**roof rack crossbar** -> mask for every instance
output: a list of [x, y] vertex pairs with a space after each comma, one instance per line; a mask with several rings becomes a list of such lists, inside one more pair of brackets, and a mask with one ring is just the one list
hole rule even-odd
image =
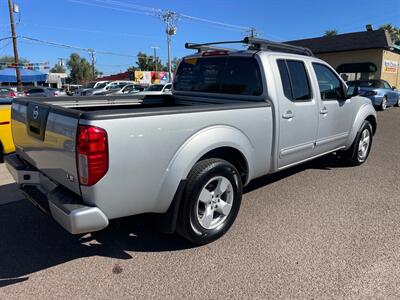
[[309, 49], [304, 47], [296, 46], [284, 43], [276, 42], [268, 40], [256, 38], [249, 37], [245, 37], [243, 41], [244, 43], [249, 45], [249, 49], [257, 50], [261, 50], [280, 51], [293, 53], [306, 55], [309, 56], [314, 56], [313, 52]]
[[212, 45], [226, 44], [239, 43], [243, 43], [243, 41], [224, 41], [222, 42], [214, 42], [198, 44], [194, 43], [185, 43], [185, 48], [187, 49], [191, 49], [198, 50], [198, 52], [201, 52], [211, 50], [231, 51], [233, 50], [231, 49], [219, 47], [215, 47]]
[[284, 43], [276, 42], [264, 39], [254, 38], [250, 37], [246, 37], [242, 40], [238, 41], [230, 41], [214, 42], [198, 44], [194, 43], [185, 43], [185, 48], [198, 50], [200, 52], [211, 50], [222, 50], [231, 51], [232, 49], [223, 48], [217, 47], [212, 46], [214, 45], [229, 44], [236, 44], [240, 43], [243, 44], [247, 44], [250, 50], [280, 51], [310, 56], [314, 56], [313, 52], [309, 49], [304, 47], [296, 46]]

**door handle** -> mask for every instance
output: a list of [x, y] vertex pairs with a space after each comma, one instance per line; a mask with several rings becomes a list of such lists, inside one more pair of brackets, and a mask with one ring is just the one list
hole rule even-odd
[[320, 114], [323, 114], [324, 115], [328, 113], [328, 111], [326, 107], [324, 107], [321, 111], [320, 109]]
[[290, 110], [286, 112], [287, 113], [282, 114], [282, 118], [285, 119], [292, 119], [294, 116], [293, 112]]

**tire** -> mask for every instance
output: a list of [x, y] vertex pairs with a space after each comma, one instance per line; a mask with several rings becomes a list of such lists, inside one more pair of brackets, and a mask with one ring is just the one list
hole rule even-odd
[[224, 160], [211, 158], [198, 162], [189, 173], [184, 191], [178, 219], [177, 230], [183, 237], [196, 244], [202, 245], [212, 242], [225, 234], [234, 222], [239, 211], [242, 197], [242, 182], [238, 171], [233, 165]]
[[397, 107], [400, 107], [400, 94], [397, 101], [398, 102], [394, 105]]
[[387, 96], [384, 96], [381, 104], [379, 107], [380, 110], [382, 111], [386, 110], [387, 106]]
[[369, 155], [371, 149], [373, 137], [372, 125], [369, 121], [365, 120], [362, 125], [350, 149], [346, 151], [344, 157], [350, 166], [357, 166], [363, 164], [367, 159]]

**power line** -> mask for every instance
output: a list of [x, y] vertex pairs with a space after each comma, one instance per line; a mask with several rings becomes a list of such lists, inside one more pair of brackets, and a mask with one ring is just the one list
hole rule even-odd
[[61, 48], [70, 49], [87, 52], [90, 53], [94, 51], [97, 54], [108, 55], [124, 57], [135, 58], [139, 58], [141, 57], [151, 59], [151, 56], [144, 55], [142, 56], [134, 55], [119, 53], [108, 51], [100, 50], [96, 50], [92, 48], [87, 48], [71, 45], [49, 41], [39, 39], [25, 36], [19, 36], [17, 37], [26, 41], [33, 42], [33, 43], [46, 45]]
[[34, 26], [48, 29], [65, 30], [92, 33], [96, 34], [109, 35], [114, 35], [121, 36], [138, 38], [151, 39], [157, 39], [152, 36], [145, 36], [127, 33], [117, 32], [109, 32], [97, 30], [88, 29], [76, 28], [64, 27], [48, 25], [35, 24], [31, 23], [21, 23], [22, 26]]
[[[102, 3], [102, 5], [97, 4], [78, 0], [67, 0], [67, 1], [81, 4], [109, 9], [127, 12], [142, 14], [152, 16], [158, 16], [162, 13], [162, 9], [141, 6], [139, 5], [110, 0], [94, 0], [94, 1]], [[215, 25], [221, 26], [221, 29], [233, 28], [241, 31], [245, 31], [250, 29], [251, 27], [242, 26], [238, 25], [230, 24], [218, 21], [210, 20], [209, 19], [192, 16], [186, 14], [182, 14], [174, 12], [179, 18], [185, 18], [191, 20], [205, 23]], [[109, 6], [113, 4], [115, 6]], [[114, 7], [118, 5], [120, 7]]]

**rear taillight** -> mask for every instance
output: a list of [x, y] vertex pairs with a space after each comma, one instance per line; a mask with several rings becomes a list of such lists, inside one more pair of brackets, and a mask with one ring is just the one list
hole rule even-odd
[[211, 50], [203, 52], [202, 56], [215, 56], [228, 55], [229, 51], [223, 50]]
[[14, 98], [16, 98], [16, 95], [14, 91], [10, 91], [9, 96], [9, 97]]
[[107, 134], [104, 129], [92, 126], [80, 125], [79, 124], [77, 132], [76, 144], [77, 162], [80, 185], [91, 186], [98, 182], [108, 171], [108, 143]]
[[58, 92], [54, 92], [53, 95], [54, 96], [59, 96], [59, 93]]
[[366, 91], [364, 94], [364, 96], [373, 96], [377, 95], [377, 92], [375, 91]]

